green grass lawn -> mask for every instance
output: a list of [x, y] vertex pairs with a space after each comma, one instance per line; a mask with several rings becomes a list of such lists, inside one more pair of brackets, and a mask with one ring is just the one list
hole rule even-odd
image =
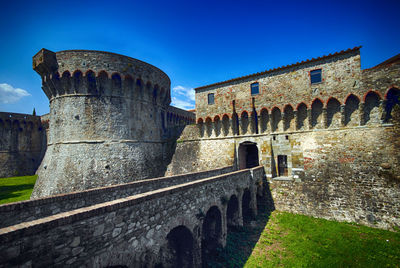
[[284, 212], [274, 211], [274, 212], [258, 216], [256, 225], [236, 229], [228, 234], [226, 249], [220, 251], [220, 255], [216, 261], [209, 266], [216, 267], [400, 267], [400, 232], [392, 232], [349, 223], [342, 223]]
[[[400, 231], [392, 232], [349, 223], [343, 223], [283, 212], [275, 211], [261, 213], [252, 224], [229, 231], [225, 249], [221, 249], [217, 257], [209, 263], [211, 267], [319, 267], [400, 267]], [[26, 176], [0, 179], [0, 204], [29, 199], [37, 176]]]
[[10, 203], [29, 199], [33, 189], [35, 182], [37, 178], [37, 174], [32, 176], [11, 177], [9, 178], [0, 178], [0, 204]]
[[342, 223], [282, 212], [273, 212], [252, 253], [246, 264], [247, 267], [274, 267], [278, 266], [293, 267], [400, 267], [400, 233], [371, 228], [359, 225], [346, 223]]

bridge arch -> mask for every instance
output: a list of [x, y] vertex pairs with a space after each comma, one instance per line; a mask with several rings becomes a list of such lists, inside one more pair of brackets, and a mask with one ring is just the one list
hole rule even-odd
[[251, 206], [252, 199], [252, 195], [250, 189], [246, 188], [247, 189], [244, 189], [242, 197], [242, 212], [243, 222], [246, 223], [250, 222], [253, 218], [254, 217], [254, 213]]
[[223, 231], [222, 226], [222, 215], [220, 209], [216, 206], [212, 206], [207, 212], [203, 222], [202, 229], [201, 253], [202, 257], [202, 261], [203, 265], [215, 256], [218, 248], [222, 246]]
[[195, 246], [195, 240], [191, 231], [187, 227], [183, 225], [179, 225], [171, 230], [166, 237], [167, 243], [167, 247], [163, 254], [163, 264], [167, 267], [193, 267], [195, 263], [194, 264]]
[[240, 220], [241, 220], [240, 216], [239, 207], [239, 201], [235, 194], [230, 197], [230, 199], [227, 206], [227, 212], [226, 216], [227, 220], [227, 224], [228, 228], [233, 227], [240, 225]]

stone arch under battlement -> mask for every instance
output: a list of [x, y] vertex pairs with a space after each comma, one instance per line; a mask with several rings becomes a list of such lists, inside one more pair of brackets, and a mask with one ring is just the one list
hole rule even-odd
[[[366, 91], [361, 97], [351, 92], [342, 100], [332, 96], [324, 100], [315, 97], [311, 103], [302, 101], [294, 105], [289, 103], [282, 107], [273, 105], [269, 107], [262, 106], [250, 113], [243, 109], [237, 118], [240, 131], [240, 135], [253, 134], [276, 133], [311, 130], [316, 129], [340, 128], [377, 125], [387, 123], [391, 123], [391, 111], [394, 104], [396, 104], [396, 96], [400, 95], [399, 87], [390, 86], [383, 97], [378, 91], [372, 90]], [[220, 132], [222, 136], [239, 135], [232, 129], [236, 126], [234, 113], [222, 113], [224, 114], [209, 115], [208, 118], [220, 118], [223, 124]], [[210, 120], [208, 128], [210, 135], [200, 134], [201, 137], [215, 137], [214, 133], [218, 132], [220, 122], [215, 123], [215, 120]], [[206, 118], [198, 117], [197, 124], [205, 124]], [[253, 127], [257, 123], [257, 128]]]
[[118, 54], [100, 51], [80, 50], [75, 50], [61, 51], [56, 53], [42, 48], [33, 58], [33, 69], [41, 75], [43, 84], [43, 89], [47, 97], [51, 100], [60, 96], [83, 95], [116, 97], [131, 98], [153, 102], [158, 105], [169, 105], [171, 100], [170, 95], [170, 79], [164, 72], [154, 66], [139, 60]]
[[84, 73], [80, 70], [70, 71], [66, 70], [61, 75], [57, 72], [44, 76], [42, 84], [45, 94], [51, 101], [55, 98], [63, 96], [86, 96], [113, 97], [130, 98], [139, 101], [146, 101], [156, 105], [167, 106], [171, 102], [170, 91], [165, 85], [160, 86], [158, 83], [148, 80], [143, 80], [141, 76], [121, 73], [116, 72], [110, 73], [105, 70], [98, 71], [97, 73], [92, 70], [88, 70]]

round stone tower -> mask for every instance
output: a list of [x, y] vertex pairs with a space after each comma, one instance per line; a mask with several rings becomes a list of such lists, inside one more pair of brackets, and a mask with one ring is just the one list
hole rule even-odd
[[159, 69], [147, 63], [128, 57], [117, 54], [97, 51], [76, 50], [53, 52], [42, 48], [33, 58], [33, 69], [42, 77], [42, 88], [50, 101], [50, 118], [46, 153], [37, 173], [38, 177], [31, 198], [37, 198], [57, 194], [83, 190], [103, 186], [128, 182], [145, 178], [160, 176], [164, 174], [163, 151], [162, 137], [165, 130], [165, 114], [170, 102], [170, 81], [167, 75]]

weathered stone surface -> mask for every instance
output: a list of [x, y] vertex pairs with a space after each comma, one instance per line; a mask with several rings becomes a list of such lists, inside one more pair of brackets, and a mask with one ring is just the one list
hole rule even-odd
[[154, 66], [129, 57], [107, 52], [77, 50], [54, 52], [43, 49], [33, 57], [33, 67], [42, 77], [43, 89], [50, 101], [49, 129], [46, 154], [38, 170], [38, 179], [31, 198], [35, 198], [82, 190], [160, 176], [164, 175], [165, 169], [170, 157], [170, 143], [179, 132], [180, 127], [193, 121], [194, 114], [170, 106], [170, 81], [167, 75]]
[[0, 112], [0, 178], [7, 177], [29, 175], [33, 175], [40, 164], [46, 149], [46, 137], [45, 126], [42, 125], [41, 118], [37, 116], [22, 114]]
[[[192, 266], [201, 266], [200, 248], [211, 243], [207, 238], [207, 228], [219, 224], [215, 221], [207, 225], [210, 219], [221, 219], [221, 233], [211, 241], [225, 245], [227, 224], [242, 225], [245, 215], [256, 210], [256, 196], [269, 195], [271, 208], [342, 221], [352, 221], [379, 228], [391, 229], [400, 227], [400, 109], [399, 105], [400, 60], [398, 56], [368, 70], [360, 70], [359, 47], [346, 51], [286, 67], [199, 88], [196, 92], [197, 125], [182, 127], [190, 121], [190, 115], [164, 104], [155, 85], [146, 83], [146, 92], [131, 86], [130, 81], [157, 80], [158, 71], [147, 77], [132, 78], [136, 74], [130, 69], [135, 63], [145, 66], [134, 71], [146, 73], [146, 64], [105, 52], [105, 61], [101, 62], [104, 53], [79, 51], [56, 53], [43, 51], [34, 57], [34, 66], [40, 72], [52, 70], [52, 74], [44, 79], [44, 89], [54, 107], [50, 116], [49, 152], [50, 156], [43, 161], [40, 172], [50, 178], [48, 167], [60, 178], [53, 181], [42, 177], [37, 186], [44, 195], [54, 194], [61, 190], [72, 191], [134, 180], [127, 175], [132, 174], [137, 179], [161, 173], [167, 175], [196, 172], [191, 174], [145, 180], [1, 206], [0, 247], [0, 267], [8, 264], [42, 266], [107, 266], [120, 265], [153, 267], [158, 264], [173, 268], [176, 250], [170, 246], [184, 236], [193, 252], [186, 261]], [[321, 68], [322, 82], [315, 84], [310, 83], [310, 71]], [[106, 67], [126, 76], [120, 80], [100, 72]], [[64, 72], [78, 66], [85, 71], [84, 77], [78, 72], [71, 76]], [[252, 96], [249, 85], [259, 82], [260, 93]], [[207, 105], [208, 93], [215, 93], [215, 104]], [[230, 172], [235, 169], [259, 164], [263, 167]], [[228, 211], [231, 200], [237, 200], [237, 211]], [[63, 71], [63, 82], [58, 81], [57, 69]], [[88, 65], [93, 66], [95, 81], [91, 75]], [[106, 62], [115, 57], [116, 65]], [[82, 155], [91, 160], [83, 162]], [[231, 167], [208, 171], [223, 166]], [[81, 77], [85, 86], [80, 86]]]
[[[176, 149], [176, 153], [167, 170], [203, 170], [229, 162], [239, 167], [244, 155], [240, 153], [240, 146], [250, 142], [257, 145], [259, 163], [264, 166], [274, 200], [277, 209], [343, 221], [351, 221], [381, 228], [390, 229], [400, 226], [400, 187], [398, 177], [400, 173], [400, 131], [397, 110], [400, 93], [400, 60], [398, 56], [371, 69], [361, 71], [359, 49], [357, 48], [333, 55], [249, 76], [196, 89], [196, 113], [198, 125], [185, 128]], [[309, 71], [321, 68], [323, 82], [311, 85]], [[251, 95], [250, 84], [258, 81], [261, 94]], [[215, 104], [208, 105], [206, 96], [214, 92]], [[196, 157], [181, 157], [195, 150]], [[280, 166], [285, 168], [286, 175], [281, 175]], [[280, 164], [280, 157], [286, 160]]]
[[[264, 172], [263, 167], [259, 167], [196, 180], [189, 180], [189, 182], [155, 190], [79, 209], [0, 229], [0, 251], [8, 254], [0, 254], [0, 267], [7, 267], [11, 264], [20, 265], [30, 261], [33, 266], [63, 266], [67, 265], [93, 267], [104, 267], [118, 265], [125, 265], [131, 267], [153, 267], [157, 264], [163, 264], [169, 268], [171, 261], [175, 258], [168, 241], [168, 235], [176, 228], [186, 228], [193, 240], [190, 267], [201, 267], [201, 243], [205, 246], [203, 224], [209, 210], [217, 210], [221, 218], [221, 230], [213, 239], [224, 245], [227, 231], [227, 203], [222, 200], [237, 199], [237, 216], [242, 218], [243, 197], [246, 191], [250, 193], [249, 208], [253, 213], [257, 213], [256, 195], [263, 182]], [[34, 247], [32, 241], [41, 241]], [[124, 224], [120, 227], [115, 227], [115, 223]], [[160, 210], [166, 213], [160, 217]], [[112, 228], [106, 228], [108, 223]]]
[[[149, 179], [118, 185], [89, 190], [81, 192], [67, 194], [43, 198], [36, 200], [23, 201], [15, 203], [0, 205], [0, 216], [2, 220], [0, 223], [0, 228], [17, 224], [26, 221], [30, 221], [44, 217], [55, 215], [54, 211], [59, 211], [56, 213], [64, 212], [83, 207], [86, 207], [100, 203], [126, 197], [133, 195], [142, 193], [193, 181], [232, 172], [235, 169], [231, 166], [229, 167], [221, 168], [194, 173]], [[100, 227], [107, 230], [107, 226], [100, 225]], [[158, 212], [156, 219], [162, 216]], [[101, 233], [104, 231], [96, 229], [97, 232]], [[122, 220], [119, 217], [119, 222]]]

